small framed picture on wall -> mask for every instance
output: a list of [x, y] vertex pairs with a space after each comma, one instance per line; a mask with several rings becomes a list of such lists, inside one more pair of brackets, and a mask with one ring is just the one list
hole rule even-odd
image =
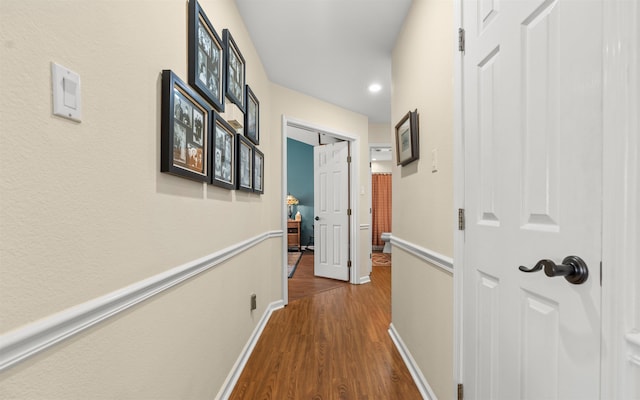
[[264, 154], [256, 148], [254, 146], [253, 153], [253, 172], [253, 191], [260, 194], [264, 194]]
[[213, 149], [213, 158], [210, 184], [229, 189], [235, 189], [236, 185], [236, 154], [235, 150], [236, 142], [234, 129], [219, 115], [214, 112], [214, 120], [212, 137]]
[[224, 59], [225, 55], [224, 44], [199, 4], [196, 0], [189, 0], [188, 66], [189, 82], [218, 112], [224, 112], [224, 86], [225, 66]]
[[162, 74], [161, 119], [161, 172], [164, 172], [202, 182], [209, 181], [210, 145], [210, 127], [213, 111], [208, 103], [170, 70], [163, 70]]
[[405, 166], [415, 160], [419, 159], [419, 147], [418, 124], [418, 117], [417, 110], [413, 111], [409, 111], [400, 121], [395, 127], [396, 151], [397, 165]]
[[245, 86], [246, 82], [245, 71], [245, 61], [229, 30], [224, 28], [223, 33], [223, 37], [225, 49], [226, 77], [225, 94], [230, 101], [237, 105], [242, 112], [245, 112], [246, 105], [245, 96]]
[[251, 89], [249, 85], [246, 85], [246, 93], [245, 97], [247, 102], [247, 109], [245, 115], [245, 135], [250, 141], [256, 145], [259, 145], [260, 138], [259, 125], [259, 102], [257, 98]]
[[253, 153], [254, 147], [248, 139], [242, 135], [236, 133], [237, 141], [237, 168], [238, 180], [237, 189], [245, 191], [253, 191], [253, 172], [254, 155]]

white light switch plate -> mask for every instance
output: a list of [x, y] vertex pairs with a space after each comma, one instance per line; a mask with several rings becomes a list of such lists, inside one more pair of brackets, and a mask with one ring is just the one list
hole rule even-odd
[[53, 112], [56, 115], [76, 121], [80, 122], [82, 117], [81, 89], [80, 76], [76, 73], [58, 64], [52, 62]]

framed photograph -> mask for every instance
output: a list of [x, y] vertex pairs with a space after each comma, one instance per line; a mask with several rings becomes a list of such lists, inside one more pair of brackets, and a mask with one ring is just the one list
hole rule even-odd
[[257, 98], [251, 89], [249, 85], [246, 85], [246, 89], [245, 96], [247, 103], [247, 107], [245, 115], [245, 136], [252, 142], [256, 145], [259, 145], [259, 102]]
[[245, 96], [245, 86], [246, 82], [245, 73], [245, 61], [230, 32], [228, 29], [223, 29], [223, 36], [225, 52], [226, 72], [225, 70], [226, 78], [225, 93], [228, 99], [238, 106], [242, 112], [245, 112], [246, 105]]
[[414, 111], [409, 111], [400, 121], [395, 127], [396, 149], [397, 165], [405, 166], [415, 160], [419, 159], [419, 143], [418, 118], [417, 109]]
[[210, 184], [229, 189], [235, 189], [236, 185], [236, 167], [235, 158], [236, 134], [233, 128], [219, 115], [214, 112], [214, 119], [212, 137], [212, 154], [213, 152], [210, 175], [211, 177]]
[[253, 154], [254, 146], [247, 138], [237, 133], [237, 173], [238, 177], [237, 184], [237, 189], [252, 192], [253, 190], [253, 168], [254, 158]]
[[193, 87], [219, 112], [224, 112], [224, 80], [225, 66], [224, 59], [225, 53], [223, 43], [206, 15], [196, 0], [189, 0], [188, 35], [188, 83]]
[[161, 121], [161, 171], [202, 182], [209, 182], [209, 175], [210, 151], [209, 153], [211, 122], [213, 111], [208, 103], [170, 70], [162, 70]]
[[254, 147], [253, 152], [253, 191], [260, 194], [264, 194], [264, 157], [263, 153]]

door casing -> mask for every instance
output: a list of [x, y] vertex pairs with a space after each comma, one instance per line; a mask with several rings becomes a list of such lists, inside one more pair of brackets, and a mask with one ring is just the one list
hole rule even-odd
[[[281, 210], [282, 231], [286, 232], [286, 221], [288, 213], [286, 203], [287, 189], [286, 185], [287, 179], [287, 128], [290, 126], [321, 133], [351, 142], [351, 154], [350, 173], [351, 177], [349, 191], [351, 199], [350, 233], [351, 241], [349, 253], [352, 264], [350, 272], [350, 284], [360, 284], [360, 277], [361, 269], [359, 257], [360, 249], [360, 231], [358, 221], [360, 202], [358, 191], [360, 184], [360, 140], [358, 136], [322, 126], [288, 116], [283, 114], [281, 120], [282, 150], [282, 175]], [[288, 303], [287, 249], [285, 240], [283, 240], [282, 247], [282, 297], [285, 305]]]

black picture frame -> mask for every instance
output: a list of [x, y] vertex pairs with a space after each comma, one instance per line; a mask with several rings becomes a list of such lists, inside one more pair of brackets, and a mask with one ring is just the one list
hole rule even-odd
[[396, 155], [397, 165], [404, 166], [414, 161], [419, 159], [419, 147], [418, 116], [417, 109], [414, 111], [409, 111], [398, 123], [395, 127]]
[[218, 112], [224, 112], [225, 80], [226, 65], [225, 60], [225, 47], [223, 42], [206, 15], [197, 0], [189, 0], [188, 7], [189, 12], [188, 21], [188, 83], [209, 102]]
[[236, 134], [233, 128], [217, 113], [214, 113], [214, 122], [212, 126], [212, 158], [210, 175], [211, 179], [209, 183], [213, 185], [232, 190], [236, 188]]
[[259, 101], [249, 85], [246, 85], [245, 97], [246, 101], [245, 124], [244, 128], [245, 130], [245, 135], [250, 141], [256, 145], [259, 145], [260, 140], [259, 121]]
[[236, 104], [241, 111], [245, 112], [246, 105], [245, 96], [246, 74], [246, 69], [245, 60], [230, 32], [228, 29], [223, 29], [223, 38], [225, 50], [225, 83], [225, 92], [226, 96], [232, 103]]
[[253, 154], [254, 146], [247, 138], [240, 134], [236, 134], [237, 140], [237, 189], [243, 191], [253, 192], [253, 164], [254, 158]]
[[255, 193], [264, 194], [264, 154], [254, 146], [253, 153], [253, 190]]
[[209, 182], [209, 166], [211, 161], [210, 146], [210, 131], [213, 111], [210, 105], [198, 94], [170, 70], [162, 70], [161, 117], [161, 171], [178, 176], [202, 182]]

